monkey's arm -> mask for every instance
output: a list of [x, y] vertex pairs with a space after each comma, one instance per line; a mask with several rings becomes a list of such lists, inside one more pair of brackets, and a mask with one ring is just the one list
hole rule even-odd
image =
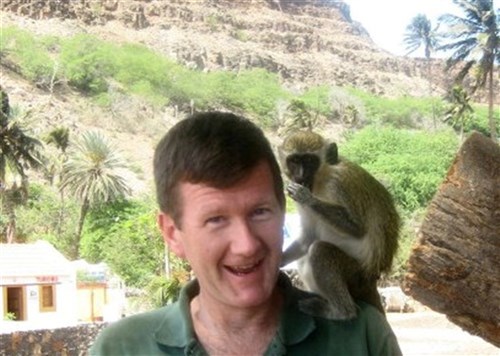
[[296, 240], [287, 248], [283, 254], [283, 256], [281, 266], [285, 266], [290, 263], [302, 257], [306, 254], [308, 250], [308, 246], [305, 246], [300, 240]]
[[308, 207], [318, 214], [319, 216], [329, 224], [333, 225], [339, 230], [352, 236], [360, 238], [364, 235], [364, 230], [362, 225], [354, 220], [345, 207], [328, 203], [314, 197], [308, 188], [292, 181], [287, 187], [287, 191], [291, 198], [299, 204]]

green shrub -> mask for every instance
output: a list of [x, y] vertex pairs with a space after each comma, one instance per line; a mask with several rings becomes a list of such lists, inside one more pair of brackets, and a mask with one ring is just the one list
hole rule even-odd
[[175, 80], [169, 93], [172, 102], [181, 105], [191, 105], [191, 102], [198, 109], [207, 109], [219, 93], [217, 93], [217, 88], [212, 87], [215, 83], [212, 81], [214, 74], [208, 74], [197, 71], [190, 71], [180, 67], [175, 76]]
[[399, 206], [407, 211], [412, 211], [427, 205], [445, 176], [458, 147], [458, 141], [456, 135], [450, 131], [444, 131], [433, 133], [429, 133], [421, 131], [413, 131], [390, 128], [379, 128], [371, 126], [351, 135], [345, 144], [339, 148], [340, 154], [362, 166], [388, 186]]
[[[464, 128], [464, 133], [469, 133], [473, 131], [477, 131], [487, 136], [490, 136], [490, 130], [488, 114], [488, 106], [484, 105], [476, 104], [477, 105], [472, 105], [474, 110], [471, 120], [466, 121]], [[500, 110], [494, 110], [494, 115], [496, 123], [497, 132], [500, 132]]]
[[222, 23], [223, 23], [223, 19], [222, 19], [218, 16], [214, 14], [211, 14], [207, 16], [206, 21], [211, 32], [215, 32], [219, 31], [219, 29]]
[[223, 100], [225, 104], [232, 108], [236, 108], [248, 113], [256, 115], [263, 126], [272, 126], [275, 115], [276, 105], [279, 99], [288, 97], [288, 93], [282, 88], [276, 75], [265, 70], [259, 68], [240, 72], [229, 84], [226, 89]]
[[64, 72], [69, 84], [74, 86], [85, 93], [94, 94], [98, 94], [106, 91], [108, 87], [108, 79], [113, 76], [116, 70], [116, 65], [115, 58], [117, 55], [117, 50], [115, 46], [99, 40], [94, 36], [84, 34], [77, 35], [70, 39], [63, 42], [62, 45], [61, 59], [64, 67]]
[[332, 109], [330, 95], [331, 97], [331, 88], [326, 85], [321, 85], [323, 86], [312, 87], [298, 97], [306, 106], [310, 111], [320, 114], [327, 117], [331, 116], [333, 111]]
[[248, 33], [241, 29], [234, 30], [236, 31], [231, 32], [231, 36], [236, 39], [242, 42], [246, 42], [248, 41], [250, 37], [248, 34]]
[[156, 53], [141, 45], [126, 44], [116, 49], [116, 63], [117, 71], [114, 78], [116, 80], [135, 93], [147, 97], [155, 97], [162, 96], [165, 98], [172, 89], [176, 80], [183, 68], [167, 58]]
[[397, 98], [388, 98], [374, 95], [356, 88], [347, 88], [346, 90], [351, 94], [359, 98], [363, 103], [366, 110], [366, 115], [368, 123], [389, 124], [399, 128], [419, 128], [424, 121], [440, 120], [444, 112], [444, 102], [439, 98], [427, 98], [406, 96]]
[[0, 42], [0, 56], [6, 58], [10, 61], [18, 66], [21, 74], [38, 85], [43, 86], [48, 86], [56, 68], [55, 60], [49, 54], [47, 49], [46, 38], [36, 39], [30, 32], [22, 30], [12, 26], [2, 28], [2, 39]]

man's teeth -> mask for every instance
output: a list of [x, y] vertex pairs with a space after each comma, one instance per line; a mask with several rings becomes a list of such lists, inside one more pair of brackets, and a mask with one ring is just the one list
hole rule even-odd
[[249, 273], [256, 269], [258, 265], [258, 263], [256, 264], [254, 264], [246, 266], [229, 266], [227, 267], [230, 271], [234, 273], [241, 274]]

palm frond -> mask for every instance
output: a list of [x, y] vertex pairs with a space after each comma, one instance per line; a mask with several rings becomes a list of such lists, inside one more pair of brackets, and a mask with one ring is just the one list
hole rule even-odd
[[108, 143], [106, 139], [100, 134], [96, 132], [88, 132], [82, 136], [82, 138], [76, 142], [69, 154], [68, 160], [64, 165], [61, 189], [69, 189], [73, 195], [82, 201], [88, 200], [91, 205], [101, 202], [111, 201], [123, 196], [130, 194], [130, 189], [122, 173], [126, 165], [116, 149]]
[[500, 28], [499, 19], [493, 5], [493, 0], [453, 0], [454, 4], [458, 5], [463, 12], [463, 16], [448, 14], [442, 16], [438, 19], [449, 26], [449, 33], [446, 37], [449, 41], [441, 45], [440, 49], [453, 51], [447, 62], [447, 69], [460, 63], [464, 63], [456, 77], [456, 82], [462, 82], [467, 75], [473, 74], [472, 92], [475, 92], [478, 88], [485, 87], [488, 81], [489, 100], [488, 113], [492, 137], [496, 138], [496, 125], [493, 113], [493, 90], [492, 80], [496, 62], [500, 62]]

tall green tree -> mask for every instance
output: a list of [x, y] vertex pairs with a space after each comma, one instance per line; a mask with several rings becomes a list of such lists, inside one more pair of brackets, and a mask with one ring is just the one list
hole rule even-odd
[[[426, 60], [427, 79], [429, 83], [429, 96], [432, 96], [432, 77], [431, 56], [433, 52], [435, 52], [439, 44], [438, 26], [433, 28], [431, 21], [423, 14], [418, 14], [412, 19], [410, 24], [406, 28], [403, 41], [407, 50], [407, 54], [411, 54], [423, 46]], [[435, 111], [433, 106], [433, 113], [434, 127], [435, 125]]]
[[476, 68], [472, 89], [473, 93], [479, 88], [487, 88], [489, 109], [488, 117], [491, 137], [496, 140], [497, 136], [496, 123], [494, 115], [494, 73], [498, 68], [500, 58], [499, 19], [493, 5], [493, 0], [452, 0], [462, 10], [463, 16], [448, 14], [442, 15], [439, 19], [449, 26], [448, 41], [440, 49], [453, 52], [447, 61], [447, 67], [451, 68], [459, 63], [463, 65], [456, 78], [458, 82], [462, 82], [465, 77], [472, 73], [472, 68]]
[[103, 203], [110, 202], [130, 194], [130, 188], [127, 184], [122, 172], [126, 167], [124, 160], [119, 155], [117, 150], [98, 132], [91, 131], [84, 134], [81, 139], [76, 141], [74, 146], [68, 153], [68, 158], [64, 165], [61, 185], [61, 189], [66, 189], [81, 203], [73, 254], [72, 258], [79, 258], [79, 248], [84, 222], [88, 212], [91, 207]]
[[[31, 168], [38, 168], [41, 164], [41, 156], [40, 152], [41, 144], [39, 140], [27, 134], [27, 129], [23, 127], [21, 118], [12, 114], [7, 93], [0, 86], [0, 101], [1, 105], [0, 118], [0, 187], [1, 209], [4, 210], [4, 215], [8, 217], [5, 230], [6, 240], [9, 243], [15, 242], [16, 232], [16, 220], [15, 211], [16, 205], [23, 203], [27, 197], [28, 187], [28, 179], [27, 170]], [[6, 175], [8, 169], [14, 178], [11, 182], [7, 181]]]

